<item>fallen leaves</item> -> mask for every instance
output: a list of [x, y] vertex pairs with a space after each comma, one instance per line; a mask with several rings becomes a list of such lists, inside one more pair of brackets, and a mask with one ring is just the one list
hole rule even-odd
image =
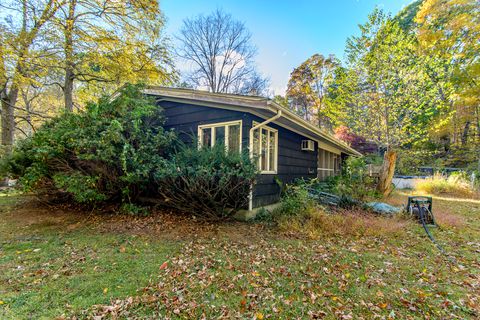
[[[132, 297], [118, 297], [117, 283], [106, 283], [94, 289], [103, 300], [113, 297], [104, 305], [95, 305], [82, 312], [77, 318], [134, 318], [138, 315], [148, 314], [161, 318], [207, 319], [214, 318], [275, 319], [311, 318], [342, 319], [405, 319], [412, 318], [441, 319], [478, 317], [480, 284], [478, 259], [473, 256], [463, 259], [459, 265], [450, 265], [430, 247], [423, 234], [412, 229], [399, 237], [382, 236], [378, 237], [326, 236], [318, 241], [307, 240], [297, 235], [290, 237], [272, 234], [247, 236], [266, 226], [242, 223], [242, 231], [235, 235], [236, 222], [226, 227], [208, 227], [208, 232], [174, 238], [181, 243], [181, 248], [162, 257], [153, 264], [151, 278], [142, 285]], [[46, 248], [39, 255], [35, 245], [12, 247], [8, 255], [13, 258], [9, 270], [23, 280], [27, 289], [44, 287], [50, 281], [58, 279], [57, 283], [82, 272], [83, 268], [96, 271], [95, 277], [101, 277], [107, 268], [96, 261], [90, 265], [84, 262], [94, 260], [98, 252], [91, 248], [80, 248], [72, 241], [63, 245], [68, 259], [56, 268], [39, 265], [32, 268], [31, 260], [45, 254]], [[126, 261], [143, 257], [151, 252], [137, 243], [153, 246], [158, 245], [156, 237], [140, 237], [136, 242], [122, 238], [111, 244], [107, 251]], [[480, 244], [470, 241], [470, 247], [457, 239], [463, 250], [473, 253], [479, 250]], [[135, 232], [147, 227], [146, 221], [135, 217], [138, 227]], [[11, 297], [0, 297], [11, 306]], [[120, 262], [111, 259], [112, 266]], [[168, 228], [176, 228], [172, 222]], [[445, 237], [442, 231], [434, 231]], [[191, 230], [201, 230], [198, 226]]]
[[[186, 244], [180, 253], [163, 262], [159, 267], [162, 272], [157, 275], [157, 283], [143, 289], [141, 296], [129, 303], [119, 300], [121, 307], [115, 308], [116, 315], [129, 314], [140, 306], [156, 309], [166, 316], [172, 316], [200, 318], [204, 315], [208, 317], [216, 317], [227, 314], [232, 317], [250, 317], [256, 319], [269, 318], [273, 315], [294, 316], [298, 310], [305, 310], [311, 318], [330, 316], [349, 320], [358, 312], [393, 318], [403, 309], [415, 313], [424, 308], [424, 300], [430, 298], [430, 294], [419, 288], [413, 290], [402, 288], [393, 291], [389, 289], [395, 276], [388, 281], [390, 271], [395, 270], [395, 264], [387, 261], [377, 263], [368, 260], [360, 263], [353, 258], [359, 254], [348, 251], [336, 250], [333, 245], [317, 246], [314, 251], [307, 243], [299, 242], [279, 246], [268, 241], [261, 241], [253, 245], [246, 242], [229, 242], [225, 240], [213, 239], [209, 241], [196, 241]], [[361, 305], [356, 299], [349, 296], [359, 286], [361, 291], [376, 290], [369, 294], [370, 300]], [[100, 308], [96, 314], [106, 311]], [[411, 298], [402, 300], [403, 295]], [[369, 250], [374, 251], [376, 247], [372, 246]]]

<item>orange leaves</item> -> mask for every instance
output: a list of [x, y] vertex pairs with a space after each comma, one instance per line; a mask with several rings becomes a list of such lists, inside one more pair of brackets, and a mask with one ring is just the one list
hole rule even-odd
[[163, 262], [159, 269], [162, 270], [166, 269], [168, 266], [168, 262], [166, 261], [164, 262]]

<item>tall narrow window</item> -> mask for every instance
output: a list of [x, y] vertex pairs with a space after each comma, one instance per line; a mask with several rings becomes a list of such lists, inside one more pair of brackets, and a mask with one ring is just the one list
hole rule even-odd
[[226, 132], [225, 128], [227, 128], [224, 126], [219, 126], [221, 127], [216, 127], [214, 128], [215, 132], [215, 141], [213, 145], [219, 144], [226, 145], [225, 136], [225, 132]]
[[230, 152], [241, 152], [241, 132], [242, 120], [237, 121], [218, 123], [198, 126], [198, 140], [200, 146], [204, 146], [211, 147], [215, 145], [224, 145], [226, 150]]
[[269, 164], [269, 168], [275, 168], [275, 150], [276, 144], [275, 133], [271, 131], [269, 133], [269, 143], [268, 154]]
[[233, 125], [229, 125], [228, 128], [228, 151], [232, 152], [239, 151], [241, 142], [240, 137], [240, 126], [239, 124], [235, 124]]
[[261, 135], [260, 154], [260, 167], [261, 171], [270, 171], [268, 170], [267, 161], [267, 155], [268, 141], [267, 139], [268, 131], [264, 129], [261, 129]]
[[202, 146], [206, 146], [210, 147], [212, 145], [211, 141], [212, 137], [212, 128], [204, 128], [201, 133], [202, 137], [201, 142], [200, 142]]
[[[252, 140], [252, 155], [257, 159], [258, 163], [258, 167], [261, 173], [269, 174], [276, 173], [277, 171], [278, 143], [277, 144], [278, 135], [278, 131], [272, 128], [264, 126], [264, 127], [254, 130]], [[254, 122], [254, 127], [257, 123]]]

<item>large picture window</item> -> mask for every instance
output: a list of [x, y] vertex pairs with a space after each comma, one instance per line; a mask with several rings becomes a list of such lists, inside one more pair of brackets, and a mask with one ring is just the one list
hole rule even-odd
[[[258, 161], [258, 167], [261, 173], [268, 174], [272, 174], [277, 173], [278, 144], [278, 131], [272, 128], [266, 126], [261, 128], [254, 130], [253, 135], [252, 151], [253, 155]], [[257, 125], [254, 121], [253, 126]]]
[[231, 152], [241, 152], [241, 130], [242, 122], [241, 120], [235, 121], [211, 124], [206, 125], [202, 125], [198, 127], [198, 137], [200, 146], [206, 146], [211, 147], [215, 145], [220, 144], [224, 145], [226, 149]]

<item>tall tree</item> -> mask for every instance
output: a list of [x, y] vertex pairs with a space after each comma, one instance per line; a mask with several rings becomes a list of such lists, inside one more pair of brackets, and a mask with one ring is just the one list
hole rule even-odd
[[1, 35], [0, 36], [0, 94], [2, 113], [1, 112], [2, 132], [2, 144], [8, 151], [11, 147], [14, 140], [15, 126], [15, 110], [21, 88], [25, 85], [31, 83], [30, 72], [35, 68], [34, 61], [35, 57], [31, 55], [33, 47], [37, 45], [46, 25], [50, 22], [61, 6], [63, 2], [56, 0], [39, 1], [33, 0], [23, 0], [10, 4], [0, 2], [0, 7], [4, 10], [8, 10], [14, 13], [6, 18], [6, 24], [0, 24]]
[[480, 143], [480, 61], [479, 57], [480, 43], [480, 2], [476, 0], [424, 0], [414, 20], [418, 25], [418, 37], [422, 53], [444, 63], [443, 78], [451, 83], [453, 92], [450, 96], [446, 95], [446, 99], [449, 99], [454, 115], [451, 119], [451, 129], [453, 143], [466, 144], [472, 128], [476, 128], [477, 133], [474, 141]]
[[151, 0], [131, 1], [85, 0], [65, 0], [66, 4], [58, 13], [55, 20], [59, 28], [60, 33], [59, 40], [62, 53], [59, 60], [63, 63], [59, 66], [63, 73], [63, 81], [59, 84], [63, 90], [65, 107], [67, 111], [73, 111], [75, 82], [86, 84], [90, 83], [117, 86], [126, 81], [136, 82], [140, 80], [153, 84], [164, 83], [172, 80], [173, 73], [170, 67], [171, 63], [161, 32], [163, 27], [163, 18], [161, 14], [158, 1]]
[[207, 16], [201, 15], [184, 21], [178, 37], [180, 45], [177, 55], [191, 65], [193, 71], [188, 77], [194, 86], [207, 89], [212, 92], [231, 93], [248, 93], [253, 83], [256, 87], [254, 94], [258, 94], [259, 84], [262, 91], [266, 83], [256, 71], [253, 59], [256, 54], [256, 49], [251, 42], [251, 35], [243, 23], [234, 19], [230, 14], [217, 10]]
[[325, 100], [329, 85], [333, 82], [335, 70], [339, 65], [339, 61], [332, 55], [325, 57], [319, 54], [314, 54], [298, 67], [294, 69], [290, 76], [287, 89], [287, 97], [290, 101], [293, 108], [307, 120], [317, 123], [320, 127], [331, 130], [333, 129], [330, 111]]
[[385, 194], [389, 193], [399, 147], [421, 141], [427, 134], [430, 122], [438, 112], [438, 106], [434, 103], [435, 91], [432, 91], [433, 86], [427, 73], [426, 59], [416, 53], [418, 46], [416, 36], [403, 30], [401, 26], [386, 15], [380, 10], [375, 10], [369, 17], [368, 22], [360, 27], [362, 35], [350, 38], [347, 42], [347, 51], [349, 74], [354, 76], [355, 82], [348, 82], [348, 77], [338, 77], [347, 85], [345, 89], [351, 91], [347, 97], [350, 101], [339, 101], [358, 110], [349, 119], [355, 132], [361, 135], [374, 140], [385, 148], [384, 163], [378, 187], [379, 191]]

